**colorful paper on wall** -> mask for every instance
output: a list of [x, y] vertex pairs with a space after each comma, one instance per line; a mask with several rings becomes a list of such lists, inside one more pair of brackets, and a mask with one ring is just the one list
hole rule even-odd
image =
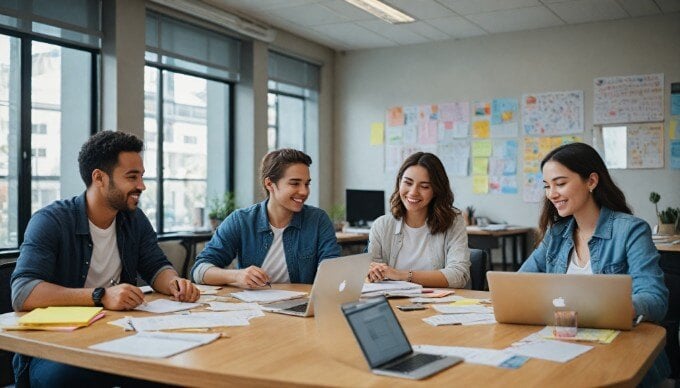
[[438, 145], [438, 154], [446, 170], [448, 175], [457, 176], [468, 176], [468, 165], [470, 158], [470, 143], [466, 140], [455, 140], [448, 143]]
[[492, 100], [490, 135], [492, 137], [516, 137], [518, 134], [518, 100], [513, 98], [501, 98]]
[[594, 78], [593, 110], [593, 120], [594, 124], [634, 123], [664, 121], [664, 106], [663, 102], [664, 86], [664, 74], [653, 74], [635, 75]]
[[664, 164], [664, 128], [663, 123], [656, 123], [652, 124], [646, 124], [628, 125], [627, 138], [627, 168], [663, 168]]
[[672, 139], [680, 139], [680, 116], [676, 116], [678, 117], [671, 117], [669, 121], [669, 138]]
[[473, 193], [478, 194], [486, 194], [488, 191], [489, 182], [488, 175], [474, 175], [473, 178]]
[[670, 160], [671, 168], [674, 169], [680, 169], [680, 140], [672, 140], [670, 146]]
[[561, 136], [557, 137], [525, 137], [524, 152], [524, 163], [523, 200], [526, 202], [538, 202], [542, 199], [544, 194], [543, 189], [542, 175], [540, 169], [540, 163], [547, 153], [553, 149], [561, 145], [581, 141], [580, 136]]
[[475, 175], [486, 175], [488, 174], [489, 162], [489, 158], [483, 157], [474, 157], [473, 160], [472, 174]]
[[472, 157], [487, 157], [491, 156], [492, 151], [493, 147], [491, 140], [482, 140], [478, 141], [472, 141]]
[[403, 107], [399, 106], [397, 107], [393, 107], [388, 109], [387, 117], [388, 127], [396, 127], [404, 125], [405, 121], [404, 118], [404, 114]]
[[370, 138], [370, 145], [381, 145], [383, 144], [384, 134], [384, 124], [380, 122], [376, 122], [378, 123], [372, 123], [371, 125]]
[[526, 94], [522, 95], [522, 125], [526, 134], [530, 136], [549, 135], [558, 135], [584, 132], [584, 120], [583, 116], [584, 108], [584, 100], [582, 91], [568, 91], [566, 92], [553, 92]]

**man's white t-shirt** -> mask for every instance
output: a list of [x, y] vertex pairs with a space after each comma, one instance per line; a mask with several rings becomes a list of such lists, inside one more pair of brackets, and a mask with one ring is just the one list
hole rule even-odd
[[263, 262], [262, 269], [269, 275], [271, 283], [290, 283], [290, 278], [288, 272], [282, 237], [285, 228], [278, 228], [274, 227], [270, 224], [271, 229], [274, 235], [272, 244]]
[[404, 221], [402, 228], [403, 239], [401, 248], [397, 256], [395, 264], [395, 268], [399, 270], [434, 270], [440, 268], [431, 268], [432, 261], [428, 254], [427, 246], [429, 230], [427, 223], [420, 227], [416, 228], [409, 227]]
[[85, 288], [106, 287], [119, 283], [122, 269], [122, 264], [117, 244], [116, 231], [116, 220], [114, 219], [113, 223], [106, 229], [99, 228], [88, 220], [93, 244], [93, 248], [91, 260], [85, 284]]

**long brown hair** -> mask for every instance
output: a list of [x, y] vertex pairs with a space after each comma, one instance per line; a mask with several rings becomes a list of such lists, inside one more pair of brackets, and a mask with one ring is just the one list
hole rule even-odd
[[[594, 148], [584, 143], [571, 143], [556, 148], [547, 154], [541, 162], [541, 171], [547, 162], [552, 161], [559, 163], [568, 169], [576, 173], [585, 181], [593, 173], [597, 174], [599, 178], [598, 185], [592, 190], [592, 196], [599, 208], [603, 206], [615, 211], [632, 214], [631, 210], [626, 201], [625, 196], [613, 181], [603, 160]], [[556, 223], [571, 216], [561, 217], [552, 203], [546, 196], [543, 202], [541, 214], [539, 220], [539, 237], [537, 241], [537, 246], [542, 241], [548, 228], [552, 227]]]
[[457, 215], [453, 206], [454, 196], [450, 186], [449, 180], [443, 165], [438, 157], [432, 153], [418, 152], [411, 155], [405, 160], [400, 168], [396, 178], [395, 189], [390, 198], [391, 212], [395, 218], [401, 219], [405, 216], [407, 211], [401, 200], [399, 192], [399, 186], [405, 170], [412, 166], [418, 165], [423, 167], [428, 171], [429, 177], [433, 190], [433, 197], [428, 206], [428, 212], [427, 223], [431, 233], [434, 234], [444, 232], [452, 225]]

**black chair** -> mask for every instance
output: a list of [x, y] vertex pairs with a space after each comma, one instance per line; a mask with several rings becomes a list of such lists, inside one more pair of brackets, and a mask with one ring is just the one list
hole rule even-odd
[[485, 284], [486, 276], [487, 268], [486, 270], [487, 255], [485, 251], [478, 249], [470, 249], [470, 260], [471, 264], [470, 268], [471, 284], [471, 290], [478, 290], [483, 291], [486, 289]]
[[[11, 304], [11, 296], [10, 279], [16, 265], [15, 260], [10, 262], [0, 263], [0, 313], [10, 312], [13, 310]], [[12, 358], [14, 354], [6, 351], [0, 351], [0, 386], [4, 386], [14, 384], [14, 377], [12, 363]]]

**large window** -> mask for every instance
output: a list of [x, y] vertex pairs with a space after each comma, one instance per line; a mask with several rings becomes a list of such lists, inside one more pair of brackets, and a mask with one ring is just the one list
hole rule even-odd
[[231, 188], [231, 146], [230, 133], [232, 82], [237, 79], [238, 57], [238, 44], [233, 39], [151, 13], [147, 18], [147, 65], [145, 69], [145, 151], [144, 155], [146, 192], [142, 196], [141, 207], [159, 233], [193, 230], [207, 228], [206, 205], [210, 199], [220, 197]]
[[306, 137], [309, 131], [318, 126], [317, 118], [318, 110], [319, 67], [313, 64], [275, 52], [270, 52], [268, 70], [269, 79], [268, 86], [268, 130], [267, 135], [269, 151], [281, 148], [293, 148], [301, 150], [305, 150]]
[[0, 249], [17, 248], [23, 239], [23, 233], [32, 213], [57, 199], [76, 195], [85, 190], [77, 169], [77, 157], [79, 147], [95, 129], [95, 80], [97, 50], [86, 47], [81, 48], [64, 41], [0, 28]]

